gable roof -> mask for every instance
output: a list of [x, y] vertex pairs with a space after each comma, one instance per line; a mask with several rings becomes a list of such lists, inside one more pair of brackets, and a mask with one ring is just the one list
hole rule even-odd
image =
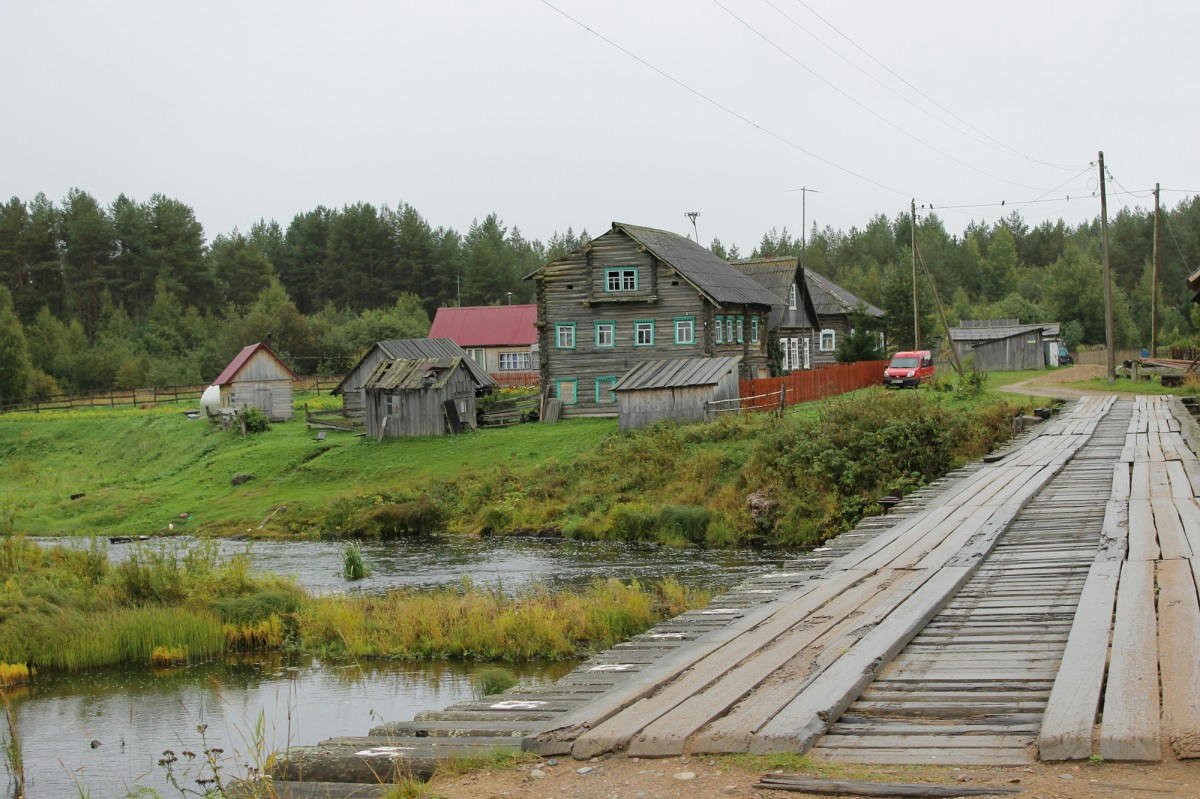
[[264, 351], [281, 365], [293, 379], [297, 377], [293, 370], [263, 342], [258, 342], [242, 348], [215, 380], [213, 384], [220, 386], [231, 382], [242, 369], [259, 350]]
[[400, 390], [418, 390], [426, 388], [443, 388], [457, 369], [463, 363], [464, 358], [449, 358], [383, 359], [363, 384], [363, 389]]
[[[621, 232], [636, 242], [661, 261], [674, 269], [678, 274], [715, 304], [747, 304], [771, 307], [780, 305], [778, 298], [748, 278], [728, 263], [686, 237], [666, 231], [613, 221], [611, 231]], [[534, 278], [560, 259], [556, 259], [525, 276], [526, 279]], [[567, 255], [573, 255], [591, 246], [594, 239]]]
[[496, 381], [481, 367], [474, 361], [453, 341], [447, 338], [424, 338], [422, 339], [399, 339], [378, 341], [365, 352], [336, 387], [330, 393], [334, 395], [342, 393], [347, 388], [346, 383], [351, 378], [371, 352], [378, 348], [391, 359], [450, 358], [461, 358], [478, 386], [492, 389], [497, 386]]
[[644, 361], [636, 365], [614, 385], [613, 390], [617, 391], [710, 385], [718, 383], [722, 377], [732, 371], [737, 372], [742, 356], [730, 356], [710, 357], [697, 356], [693, 357]]
[[537, 306], [533, 304], [461, 307], [441, 307], [437, 311], [429, 333], [429, 338], [450, 338], [461, 347], [514, 346], [531, 346], [537, 342]]
[[1022, 324], [1016, 319], [1000, 319], [996, 320], [963, 320], [961, 326], [949, 328], [951, 341], [979, 343], [1000, 340], [1037, 331], [1048, 337], [1058, 337], [1060, 330], [1060, 323], [1044, 323]]
[[881, 309], [867, 302], [820, 274], [806, 267], [804, 271], [806, 283], [811, 294], [818, 315], [848, 314], [855, 311], [861, 304], [868, 316], [882, 318], [885, 314]]
[[815, 325], [817, 321], [805, 322], [805, 320], [817, 320], [818, 316], [812, 298], [811, 291], [798, 292], [797, 300], [801, 307], [793, 310], [788, 307], [791, 286], [797, 282], [798, 258], [793, 256], [775, 257], [739, 260], [731, 263], [734, 267], [774, 294], [784, 307], [780, 319], [787, 326]]

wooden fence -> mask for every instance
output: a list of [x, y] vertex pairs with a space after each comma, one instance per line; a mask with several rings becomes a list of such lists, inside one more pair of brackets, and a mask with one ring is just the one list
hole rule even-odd
[[506, 388], [515, 388], [538, 387], [540, 384], [540, 373], [537, 371], [507, 371], [505, 372], [490, 373], [490, 376], [497, 381], [500, 386]]
[[794, 372], [786, 376], [740, 381], [741, 400], [739, 406], [741, 410], [767, 411], [824, 398], [875, 385], [881, 385], [883, 372], [887, 365], [887, 361], [865, 361], [847, 364], [833, 364], [815, 370]]
[[[13, 412], [35, 412], [81, 408], [136, 406], [146, 404], [173, 403], [182, 401], [197, 402], [209, 384], [196, 385], [183, 385], [128, 389], [115, 389], [84, 394], [57, 394], [26, 400], [0, 400], [0, 413]], [[301, 376], [293, 382], [293, 391], [329, 392], [341, 382], [342, 376]]]

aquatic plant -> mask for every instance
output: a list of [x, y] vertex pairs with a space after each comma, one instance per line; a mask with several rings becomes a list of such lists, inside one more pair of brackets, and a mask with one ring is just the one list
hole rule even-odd
[[18, 733], [15, 713], [5, 692], [0, 689], [0, 703], [3, 707], [5, 714], [7, 730], [7, 738], [3, 747], [5, 761], [10, 777], [13, 799], [25, 799], [25, 777], [22, 750]]
[[361, 546], [356, 540], [344, 543], [342, 551], [343, 566], [342, 573], [345, 578], [352, 581], [366, 578], [370, 574], [364, 562]]
[[32, 675], [31, 669], [25, 664], [12, 664], [0, 661], [0, 689], [9, 688], [24, 684], [29, 681]]
[[477, 672], [472, 679], [473, 691], [477, 699], [501, 693], [516, 685], [518, 681], [515, 675], [509, 670], [499, 667], [490, 667]]
[[151, 652], [150, 661], [152, 665], [158, 668], [163, 668], [185, 664], [187, 661], [187, 653], [184, 647], [178, 646], [173, 647], [159, 646], [155, 646]]

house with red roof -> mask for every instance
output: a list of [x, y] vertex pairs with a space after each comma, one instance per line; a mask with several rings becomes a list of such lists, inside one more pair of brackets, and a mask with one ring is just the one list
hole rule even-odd
[[463, 307], [441, 307], [437, 311], [429, 333], [429, 338], [449, 338], [462, 348], [474, 362], [504, 385], [522, 385], [536, 382], [536, 372], [539, 366], [538, 352], [537, 305], [533, 304]]
[[225, 368], [214, 382], [220, 391], [220, 406], [237, 411], [251, 406], [261, 408], [271, 421], [285, 421], [293, 418], [293, 381], [297, 376], [265, 343], [259, 342], [243, 348]]

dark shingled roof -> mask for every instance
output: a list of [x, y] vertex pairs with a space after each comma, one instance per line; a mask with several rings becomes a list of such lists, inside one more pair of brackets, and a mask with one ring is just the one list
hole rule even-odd
[[417, 359], [386, 359], [380, 362], [364, 383], [362, 388], [369, 389], [394, 390], [418, 390], [426, 388], [443, 388], [464, 358], [419, 358]]
[[614, 221], [613, 228], [620, 230], [642, 245], [662, 261], [668, 264], [717, 303], [762, 305], [770, 307], [781, 304], [779, 298], [706, 249], [686, 237], [666, 231]]
[[823, 276], [806, 267], [804, 271], [806, 282], [818, 315], [820, 316], [851, 313], [861, 305], [868, 316], [882, 318], [885, 314], [881, 309], [865, 301]]
[[498, 384], [487, 372], [474, 361], [468, 357], [464, 350], [449, 338], [422, 338], [420, 339], [400, 339], [379, 341], [369, 349], [349, 371], [346, 376], [331, 393], [336, 395], [345, 390], [345, 382], [354, 372], [374, 347], [379, 347], [388, 356], [393, 359], [417, 359], [428, 358], [437, 359], [462, 358], [475, 381], [480, 387], [494, 387]]
[[732, 371], [736, 373], [742, 356], [700, 357], [694, 357], [645, 361], [635, 366], [616, 383], [613, 390], [617, 391], [710, 385], [718, 383], [722, 377]]
[[798, 307], [794, 309], [789, 308], [787, 303], [790, 298], [790, 287], [794, 284], [798, 267], [798, 257], [781, 256], [755, 259], [744, 259], [731, 263], [734, 267], [774, 294], [781, 304], [770, 313], [770, 326], [799, 327], [816, 327], [818, 318], [810, 291], [800, 292], [797, 297]]
[[1058, 337], [1061, 326], [1057, 323], [1044, 323], [1020, 324], [1015, 320], [987, 320], [994, 324], [974, 320], [964, 320], [962, 326], [949, 328], [951, 341], [962, 342], [983, 342], [1000, 340], [1040, 330], [1044, 337]]

